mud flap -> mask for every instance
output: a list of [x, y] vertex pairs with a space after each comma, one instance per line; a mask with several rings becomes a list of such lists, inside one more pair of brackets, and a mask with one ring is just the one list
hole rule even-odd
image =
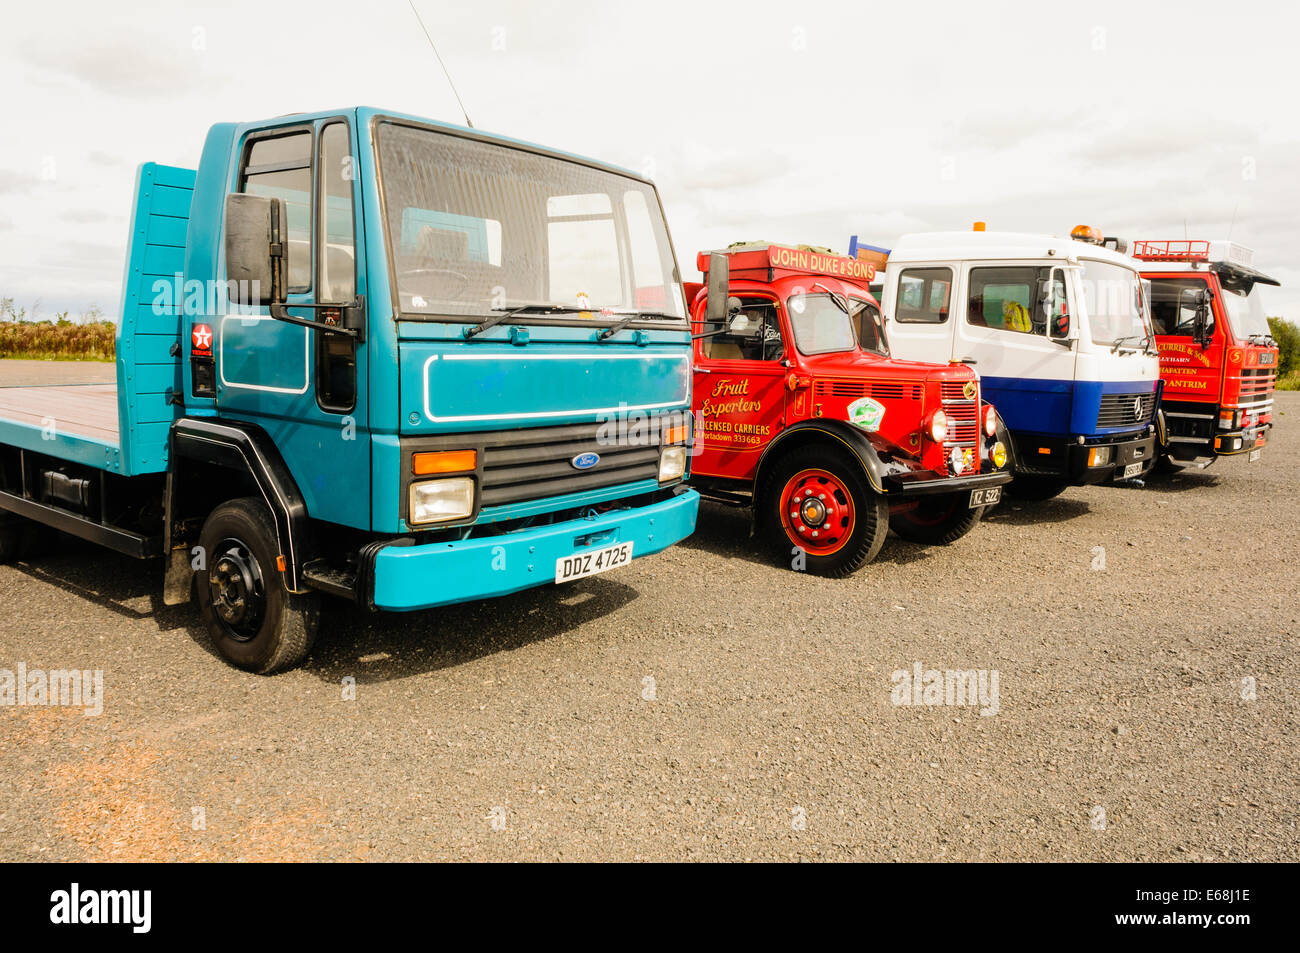
[[168, 558], [163, 587], [163, 604], [170, 606], [181, 605], [191, 601], [191, 584], [194, 573], [192, 568], [189, 549], [182, 545], [171, 550]]

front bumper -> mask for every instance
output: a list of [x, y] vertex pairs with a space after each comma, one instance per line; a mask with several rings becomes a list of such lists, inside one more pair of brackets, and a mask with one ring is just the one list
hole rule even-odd
[[[1134, 463], [1142, 463], [1141, 474], [1146, 474], [1154, 463], [1157, 439], [1154, 433], [1141, 433], [1089, 439], [1083, 444], [1062, 437], [1031, 434], [1016, 435], [1018, 474], [1059, 479], [1073, 485], [1087, 485], [1101, 483], [1123, 473], [1124, 467]], [[1099, 447], [1112, 447], [1111, 459], [1101, 466], [1088, 466], [1089, 451]]]
[[673, 497], [649, 505], [606, 512], [589, 519], [579, 519], [487, 537], [418, 545], [403, 540], [384, 545], [372, 554], [368, 600], [375, 608], [393, 611], [418, 610], [507, 594], [554, 582], [556, 560], [590, 548], [598, 548], [633, 541], [633, 559], [660, 551], [686, 537], [694, 530], [700, 497], [696, 491], [684, 488]]
[[930, 471], [915, 471], [887, 475], [883, 480], [888, 495], [914, 496], [955, 493], [1006, 484], [1012, 480], [1012, 474], [1009, 468], [976, 475], [948, 477], [937, 477]]

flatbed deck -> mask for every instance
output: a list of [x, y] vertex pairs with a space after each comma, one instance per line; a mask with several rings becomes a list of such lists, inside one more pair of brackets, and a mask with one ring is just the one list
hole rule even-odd
[[104, 444], [118, 445], [120, 441], [116, 383], [94, 383], [90, 384], [66, 384], [35, 386], [0, 386], [0, 419], [29, 425], [47, 431], [52, 425], [54, 433], [88, 438]]

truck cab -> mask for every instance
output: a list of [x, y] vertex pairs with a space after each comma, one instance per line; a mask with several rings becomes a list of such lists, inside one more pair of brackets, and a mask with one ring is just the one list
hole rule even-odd
[[1074, 230], [1083, 240], [1042, 235], [986, 232], [980, 222], [974, 231], [906, 235], [888, 253], [882, 303], [894, 352], [913, 360], [962, 361], [978, 371], [985, 395], [1007, 427], [1015, 479], [1008, 492], [1026, 499], [1046, 499], [1069, 486], [1140, 477], [1153, 466], [1160, 374], [1147, 303], [1134, 260], [1104, 246], [1096, 229]]
[[981, 402], [977, 378], [968, 367], [954, 363], [928, 364], [892, 358], [877, 300], [867, 291], [875, 267], [816, 248], [760, 244], [736, 244], [719, 253], [700, 252], [697, 262], [705, 281], [686, 285], [695, 329], [694, 404], [697, 424], [691, 482], [708, 498], [749, 508], [773, 553], [796, 569], [832, 576], [847, 575], [876, 557], [891, 526], [900, 536], [923, 543], [951, 543], [973, 528], [1010, 478], [993, 411]]
[[1280, 284], [1254, 267], [1254, 251], [1235, 242], [1203, 240], [1147, 240], [1134, 242], [1132, 254], [1141, 264], [1143, 278], [1148, 282], [1163, 384], [1162, 409], [1165, 426], [1161, 434], [1160, 465], [1172, 470], [1191, 464], [1204, 465], [1220, 456], [1246, 454], [1248, 460], [1258, 460], [1273, 424], [1273, 397], [1280, 352], [1269, 329], [1258, 286]]
[[117, 386], [57, 401], [49, 387], [7, 393], [0, 409], [0, 558], [16, 555], [27, 523], [46, 523], [140, 557], [167, 556], [166, 599], [187, 600], [192, 582], [216, 648], [233, 664], [264, 673], [290, 666], [304, 656], [320, 623], [318, 596], [328, 593], [381, 611], [423, 609], [581, 578], [669, 546], [692, 532], [699, 496], [687, 487], [692, 345], [681, 280], [654, 184], [626, 170], [509, 138], [367, 107], [212, 126], [196, 170], [145, 164], [138, 174], [117, 347]]

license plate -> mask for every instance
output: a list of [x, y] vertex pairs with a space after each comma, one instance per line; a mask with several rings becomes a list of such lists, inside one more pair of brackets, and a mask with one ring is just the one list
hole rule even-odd
[[615, 569], [628, 563], [632, 556], [633, 544], [631, 540], [616, 545], [556, 559], [555, 582], [560, 583], [582, 578]]
[[1121, 479], [1125, 479], [1137, 476], [1142, 472], [1143, 464], [1141, 463], [1133, 463], [1125, 466], [1122, 473]]
[[1001, 485], [979, 489], [975, 489], [971, 491], [969, 503], [970, 508], [995, 504], [999, 502], [1002, 489]]
[[1258, 361], [1259, 365], [1272, 365], [1276, 355], [1272, 352], [1264, 352], [1259, 355], [1259, 359]]
[[1248, 452], [1248, 462], [1255, 462], [1259, 460], [1261, 456], [1261, 449], [1256, 449]]

